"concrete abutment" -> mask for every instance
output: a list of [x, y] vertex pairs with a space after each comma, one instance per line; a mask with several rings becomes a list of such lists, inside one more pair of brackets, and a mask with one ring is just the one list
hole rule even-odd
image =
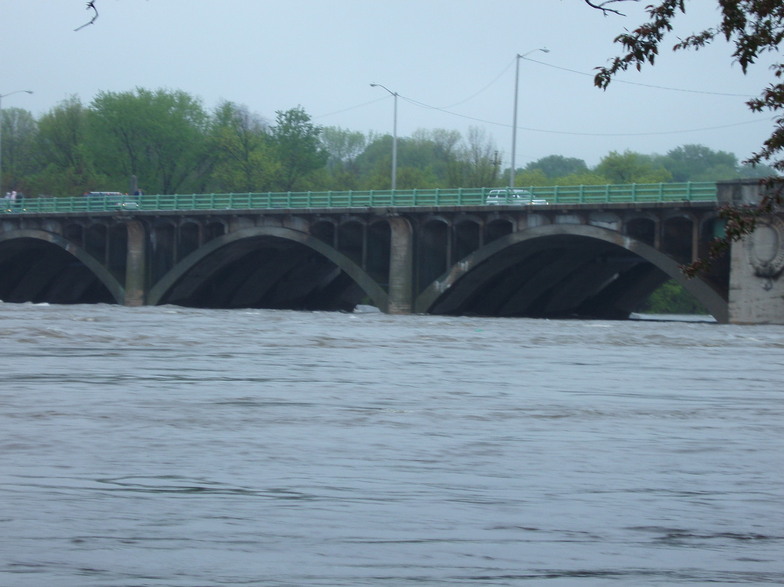
[[[732, 244], [730, 254], [730, 277], [728, 306], [729, 322], [740, 324], [784, 324], [784, 281], [782, 274], [784, 267], [784, 216], [778, 208], [772, 215], [759, 218], [752, 234]], [[746, 206], [757, 206], [766, 195], [773, 195], [770, 190], [783, 190], [782, 185], [766, 185], [757, 180], [718, 182], [719, 203], [735, 207]]]

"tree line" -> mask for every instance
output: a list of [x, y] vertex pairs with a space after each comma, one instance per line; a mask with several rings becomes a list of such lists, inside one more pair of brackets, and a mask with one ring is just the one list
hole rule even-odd
[[[226, 100], [209, 112], [199, 99], [183, 91], [137, 89], [124, 92], [100, 92], [87, 106], [77, 97], [69, 97], [38, 118], [20, 107], [2, 110], [2, 187], [29, 196], [73, 196], [89, 191], [128, 191], [132, 175], [147, 194], [389, 189], [393, 137], [314, 124], [309, 114], [300, 106], [277, 112], [272, 123], [241, 105]], [[516, 170], [516, 185], [561, 185], [703, 181], [774, 175], [770, 167], [741, 165], [733, 154], [697, 145], [684, 145], [662, 155], [610, 152], [593, 169], [580, 159], [551, 154]], [[509, 171], [501, 168], [501, 154], [483, 130], [472, 127], [465, 137], [455, 130], [421, 130], [398, 140], [397, 185], [398, 189], [503, 186]]]

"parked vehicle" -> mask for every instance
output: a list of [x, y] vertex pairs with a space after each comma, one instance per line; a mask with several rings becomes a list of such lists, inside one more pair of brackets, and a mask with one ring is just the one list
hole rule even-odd
[[527, 190], [523, 189], [504, 188], [490, 190], [486, 198], [485, 204], [490, 205], [516, 205], [520, 206], [529, 205], [547, 205], [548, 201], [543, 198], [536, 198], [534, 194]]

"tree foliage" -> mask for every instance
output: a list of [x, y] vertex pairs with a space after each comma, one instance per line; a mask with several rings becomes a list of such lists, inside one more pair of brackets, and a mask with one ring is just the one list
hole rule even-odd
[[325, 165], [328, 159], [328, 154], [324, 149], [320, 141], [321, 128], [312, 123], [310, 117], [300, 105], [289, 110], [276, 112], [276, 124], [271, 130], [270, 141], [279, 163], [277, 187], [280, 191], [291, 191], [298, 187], [306, 187], [303, 181], [309, 173], [316, 171]]
[[675, 280], [669, 280], [651, 294], [638, 310], [643, 313], [660, 314], [708, 314], [707, 310], [690, 294], [680, 285]]
[[18, 182], [31, 170], [30, 161], [33, 150], [33, 144], [35, 133], [35, 122], [32, 116], [28, 111], [18, 108], [6, 108], [2, 113], [0, 133], [4, 139], [0, 147], [2, 151], [2, 177], [0, 177], [0, 186], [9, 186], [13, 189], [16, 189]]
[[96, 141], [95, 150], [97, 161], [108, 168], [121, 170], [121, 176], [113, 179], [119, 181], [132, 175], [145, 178], [147, 191], [173, 194], [204, 171], [203, 161], [206, 155], [203, 148], [207, 124], [207, 116], [199, 100], [182, 91], [150, 90], [138, 88], [131, 92], [100, 92], [93, 101], [90, 112], [94, 126], [92, 137]]
[[[87, 191], [127, 191], [133, 174], [145, 193], [234, 192], [389, 189], [393, 137], [314, 125], [302, 107], [278, 112], [275, 126], [244, 106], [227, 101], [206, 112], [201, 101], [181, 91], [137, 89], [129, 92], [102, 92], [86, 107], [77, 97], [68, 98], [37, 119], [24, 110], [10, 109], [3, 110], [4, 179], [13, 181], [13, 188], [30, 195], [72, 196]], [[737, 164], [736, 156], [699, 145], [682, 145], [662, 155], [612, 151], [591, 168], [582, 160], [554, 154], [529, 163], [517, 173], [516, 186], [659, 182], [664, 181], [706, 181], [747, 177], [765, 170]], [[500, 168], [501, 154], [484, 130], [472, 127], [466, 135], [447, 129], [418, 130], [409, 137], [398, 137], [398, 184], [399, 188], [502, 187], [509, 171]]]
[[682, 182], [692, 178], [701, 181], [712, 181], [728, 179], [734, 176], [738, 167], [738, 162], [735, 155], [721, 151], [714, 151], [702, 145], [685, 145], [670, 151], [663, 162], [669, 170], [673, 181]]
[[77, 96], [72, 96], [42, 116], [37, 122], [36, 147], [34, 156], [39, 170], [28, 179], [26, 189], [32, 189], [36, 194], [73, 196], [83, 192], [98, 189], [103, 178], [96, 170], [92, 153], [88, 144], [88, 112]]
[[267, 127], [263, 120], [249, 111], [246, 107], [230, 102], [225, 102], [216, 109], [210, 126], [208, 143], [210, 156], [209, 164], [211, 171], [210, 192], [219, 187], [218, 191], [243, 192], [266, 191], [272, 189], [275, 178], [279, 171], [279, 166], [271, 154], [272, 147], [269, 138]]
[[529, 171], [536, 169], [540, 169], [546, 178], [553, 180], [571, 175], [580, 174], [588, 171], [587, 165], [582, 159], [565, 157], [561, 155], [549, 155], [526, 165], [525, 170]]
[[[779, 0], [718, 0], [719, 22], [677, 40], [672, 47], [674, 51], [702, 48], [718, 39], [723, 39], [733, 47], [732, 57], [740, 66], [744, 74], [766, 53], [778, 53], [784, 34], [784, 3]], [[687, 1], [683, 0], [659, 0], [658, 3], [647, 6], [648, 21], [629, 31], [615, 37], [623, 52], [611, 60], [609, 66], [600, 68], [593, 81], [599, 88], [607, 88], [616, 73], [632, 68], [639, 70], [646, 64], [653, 65], [665, 38], [673, 29], [676, 18], [686, 12]], [[730, 206], [725, 207], [720, 214], [726, 225], [726, 236], [715, 239], [707, 256], [684, 267], [685, 274], [692, 276], [707, 269], [714, 260], [725, 253], [732, 243], [752, 233], [760, 217], [771, 214], [782, 204], [784, 188], [780, 176], [774, 176], [764, 180], [771, 188], [757, 206], [739, 208]], [[746, 102], [753, 112], [770, 111], [774, 116], [774, 130], [758, 151], [749, 158], [748, 163], [756, 165], [766, 161], [778, 172], [784, 172], [784, 63], [778, 62], [771, 67], [773, 81], [761, 91], [759, 96]], [[627, 0], [608, 0], [601, 2], [585, 0], [587, 4], [605, 12], [620, 13], [614, 7]]]
[[[718, 4], [721, 17], [717, 23], [679, 39], [672, 46], [672, 50], [699, 49], [722, 37], [733, 46], [733, 57], [744, 73], [765, 53], [777, 53], [784, 34], [784, 4], [777, 0], [719, 0]], [[622, 48], [622, 54], [612, 59], [609, 66], [600, 68], [595, 78], [595, 85], [606, 89], [615, 75], [632, 67], [640, 71], [645, 64], [654, 65], [665, 37], [673, 30], [678, 13], [686, 14], [687, 0], [661, 0], [656, 4], [649, 5], [646, 9], [650, 19], [633, 30], [618, 35], [615, 40]], [[779, 171], [784, 171], [784, 159], [780, 158], [784, 149], [784, 84], [784, 63], [778, 63], [772, 67], [774, 81], [761, 91], [760, 96], [747, 102], [750, 109], [757, 112], [768, 110], [776, 114], [774, 131], [758, 152], [751, 157], [750, 162], [772, 161], [772, 166]], [[605, 11], [611, 10], [608, 5], [630, 0], [617, 0], [597, 4], [585, 0], [588, 4]]]
[[672, 174], [660, 164], [657, 163], [654, 157], [628, 151], [621, 153], [613, 151], [602, 159], [596, 170], [598, 174], [606, 178], [609, 183], [623, 184], [640, 183], [656, 183], [672, 181]]

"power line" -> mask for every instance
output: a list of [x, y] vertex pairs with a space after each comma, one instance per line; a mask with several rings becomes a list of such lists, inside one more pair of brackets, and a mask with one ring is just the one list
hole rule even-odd
[[462, 104], [469, 101], [486, 90], [497, 82], [511, 67], [514, 63], [515, 60], [513, 58], [508, 64], [493, 80], [476, 92], [468, 97], [456, 103], [442, 107], [445, 108], [451, 108]]
[[[610, 132], [606, 133], [562, 131], [517, 126], [519, 130], [549, 134], [572, 136], [620, 137], [669, 135], [718, 130], [770, 121], [766, 119], [727, 124], [710, 127], [664, 131], [626, 133]], [[497, 82], [509, 69], [513, 60], [492, 80], [478, 91], [464, 99], [450, 105], [442, 107], [427, 104], [399, 94], [399, 98], [417, 107], [438, 111], [448, 115], [470, 120], [484, 124], [507, 128], [511, 128], [512, 125], [484, 119], [454, 112], [449, 109], [469, 101], [486, 90]], [[620, 80], [613, 80], [617, 83], [632, 85], [668, 91], [739, 98], [749, 98], [747, 94], [739, 94], [677, 88]], [[526, 57], [523, 59], [551, 68], [583, 76], [594, 77], [593, 74], [579, 71]], [[316, 117], [321, 118], [353, 110], [389, 98], [385, 96], [380, 98]]]
[[[518, 126], [518, 130], [548, 134], [552, 134], [574, 136], [604, 136], [608, 137], [617, 136], [652, 136], [661, 135], [682, 134], [715, 130], [763, 122], [769, 122], [769, 119], [762, 120], [748, 121], [710, 127], [666, 131], [623, 133], [612, 132], [606, 133], [583, 132], [567, 131], [560, 131]], [[511, 128], [511, 125], [478, 118], [449, 111], [439, 107], [431, 106], [404, 96], [400, 95], [400, 98], [416, 106], [427, 109], [436, 110], [450, 115], [483, 123], [507, 128]]]
[[353, 110], [384, 100], [388, 98], [388, 96], [383, 96], [378, 98], [368, 101], [352, 106], [339, 110], [328, 113], [316, 116], [312, 118], [322, 118], [334, 115], [339, 114]]
[[[648, 84], [617, 79], [613, 79], [613, 83], [617, 83], [644, 87], [669, 91], [673, 91], [685, 93], [689, 93], [720, 96], [733, 97], [749, 98], [748, 94], [741, 94], [718, 92], [703, 90], [697, 90], [678, 88]], [[593, 78], [595, 74], [583, 72], [555, 65], [534, 59], [528, 58], [523, 59], [555, 69]]]

